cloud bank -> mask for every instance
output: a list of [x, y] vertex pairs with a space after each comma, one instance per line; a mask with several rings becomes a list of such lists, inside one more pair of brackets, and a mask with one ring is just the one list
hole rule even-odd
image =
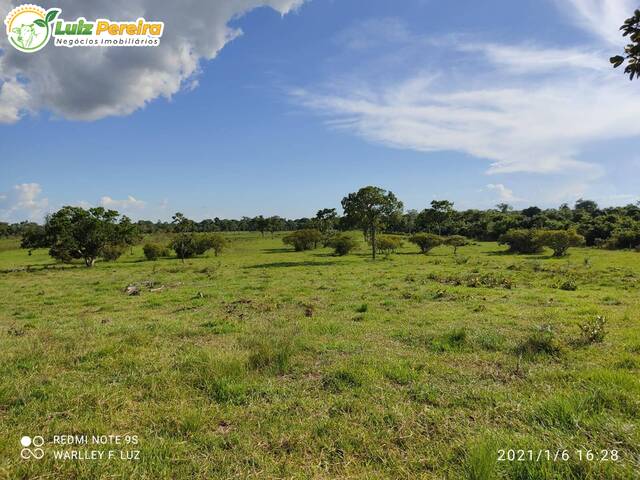
[[394, 41], [394, 49], [404, 52], [416, 46], [412, 63], [420, 68], [407, 67], [398, 77], [381, 81], [364, 71], [353, 73], [343, 81], [294, 89], [290, 92], [298, 103], [324, 116], [331, 127], [351, 132], [373, 143], [422, 152], [453, 151], [487, 160], [489, 174], [526, 173], [579, 175], [584, 183], [598, 178], [602, 173], [602, 167], [583, 158], [582, 152], [593, 143], [640, 136], [640, 125], [635, 119], [640, 108], [640, 92], [618, 72], [611, 69], [607, 58], [625, 43], [618, 30], [619, 26], [633, 11], [634, 5], [628, 0], [556, 0], [568, 22], [586, 30], [593, 40], [583, 45], [569, 47], [532, 42], [507, 44], [486, 42], [466, 34], [450, 35], [445, 38], [433, 38], [412, 34], [399, 20], [365, 21], [338, 37], [346, 50], [365, 50], [370, 46], [380, 46], [372, 37], [374, 30], [385, 41]]
[[[76, 120], [95, 120], [106, 117], [130, 114], [158, 97], [170, 98], [184, 87], [193, 86], [202, 61], [214, 59], [227, 43], [243, 33], [229, 26], [229, 22], [258, 7], [269, 7], [284, 15], [301, 4], [305, 0], [194, 0], [187, 2], [164, 0], [116, 0], [108, 2], [69, 0], [60, 0], [54, 5], [62, 9], [64, 18], [70, 19], [82, 16], [89, 18], [108, 18], [120, 20], [142, 17], [165, 22], [165, 31], [158, 48], [67, 48], [48, 46], [42, 51], [35, 54], [23, 54], [9, 46], [5, 35], [0, 35], [0, 122], [9, 123], [18, 121], [25, 113], [48, 110], [61, 117]], [[17, 5], [5, 0], [0, 0], [0, 10], [3, 15]]]

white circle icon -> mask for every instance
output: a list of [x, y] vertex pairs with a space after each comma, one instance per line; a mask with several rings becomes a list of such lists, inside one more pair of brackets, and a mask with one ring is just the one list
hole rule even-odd
[[23, 436], [20, 441], [21, 445], [26, 448], [27, 447], [28, 447], [31, 445], [32, 441], [31, 437], [27, 436]]

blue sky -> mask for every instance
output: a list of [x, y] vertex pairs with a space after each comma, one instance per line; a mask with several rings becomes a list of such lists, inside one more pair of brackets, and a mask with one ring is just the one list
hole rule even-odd
[[[37, 219], [65, 204], [110, 206], [137, 218], [167, 219], [178, 210], [195, 219], [259, 215], [312, 216], [319, 208], [338, 207], [344, 194], [371, 183], [394, 191], [408, 208], [424, 209], [433, 198], [453, 200], [458, 208], [487, 208], [504, 201], [515, 206], [554, 206], [586, 196], [608, 206], [638, 201], [638, 151], [640, 86], [608, 66], [608, 57], [622, 51], [617, 28], [636, 6], [628, 0], [502, 0], [470, 1], [404, 0], [400, 2], [340, 0], [229, 0], [201, 14], [210, 19], [207, 27], [183, 37], [178, 13], [162, 2], [135, 1], [147, 17], [163, 19], [167, 31], [160, 48], [113, 52], [105, 60], [96, 49], [67, 49], [50, 46], [35, 54], [14, 53], [2, 38], [0, 66], [0, 220]], [[83, 15], [89, 18], [119, 14], [71, 0], [42, 6], [60, 5], [69, 17]], [[1, 0], [2, 15], [16, 4]]]

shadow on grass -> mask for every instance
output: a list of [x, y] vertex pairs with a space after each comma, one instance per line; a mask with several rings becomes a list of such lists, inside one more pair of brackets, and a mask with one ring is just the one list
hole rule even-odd
[[338, 262], [330, 261], [326, 262], [312, 261], [302, 261], [298, 262], [276, 262], [253, 265], [246, 268], [275, 268], [298, 267], [304, 267], [325, 266], [329, 266], [334, 265]]
[[268, 248], [262, 249], [262, 252], [267, 253], [292, 253], [295, 251], [290, 248], [283, 247], [281, 248]]

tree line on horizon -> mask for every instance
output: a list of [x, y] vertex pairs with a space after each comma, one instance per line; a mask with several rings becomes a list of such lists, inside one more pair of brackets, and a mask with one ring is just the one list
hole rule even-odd
[[[557, 208], [542, 209], [534, 205], [518, 211], [506, 203], [498, 204], [495, 208], [484, 210], [477, 209], [455, 210], [453, 202], [446, 200], [433, 200], [430, 206], [421, 211], [396, 209], [385, 214], [383, 231], [387, 233], [408, 234], [419, 232], [433, 233], [443, 236], [460, 235], [479, 241], [496, 241], [509, 230], [518, 229], [565, 230], [574, 229], [584, 237], [587, 246], [600, 246], [609, 242], [608, 246], [612, 248], [633, 248], [640, 244], [640, 203], [616, 207], [600, 208], [595, 201], [580, 199], [571, 207], [566, 203]], [[269, 234], [307, 229], [347, 231], [359, 228], [353, 215], [338, 215], [336, 208], [320, 209], [315, 216], [296, 219], [289, 219], [278, 216], [268, 216], [243, 217], [239, 219], [205, 219], [201, 221], [187, 220], [181, 229], [201, 233], [249, 231]], [[139, 234], [174, 233], [175, 222], [140, 220], [136, 222], [129, 221]], [[27, 232], [39, 229], [43, 226], [33, 222], [26, 221], [12, 224], [0, 221], [0, 237], [23, 236]]]

